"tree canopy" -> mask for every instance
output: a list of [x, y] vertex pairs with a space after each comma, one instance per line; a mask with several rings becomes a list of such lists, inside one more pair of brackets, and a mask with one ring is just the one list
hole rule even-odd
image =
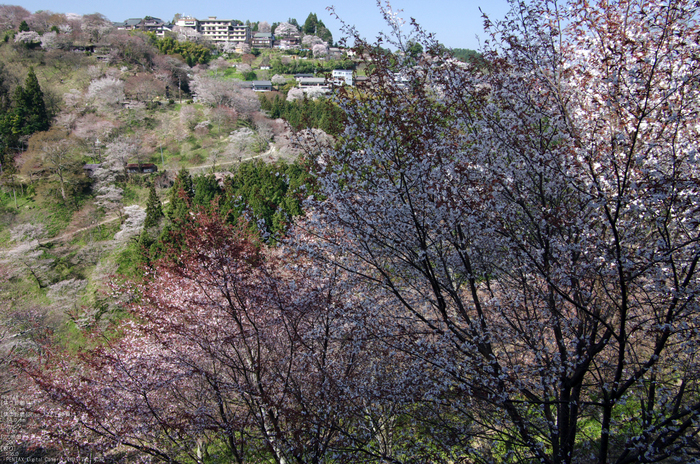
[[17, 146], [21, 137], [30, 135], [36, 132], [49, 130], [50, 120], [44, 100], [44, 96], [33, 68], [30, 68], [24, 86], [18, 85], [13, 92], [9, 109], [0, 117], [0, 134], [4, 147]]

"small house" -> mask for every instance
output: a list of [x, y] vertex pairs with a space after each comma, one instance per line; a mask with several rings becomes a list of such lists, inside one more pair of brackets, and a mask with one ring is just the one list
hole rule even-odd
[[252, 89], [257, 92], [271, 91], [272, 89], [272, 85], [271, 81], [267, 80], [255, 80], [257, 81], [252, 81]]
[[126, 172], [130, 174], [139, 173], [150, 173], [157, 172], [157, 165], [150, 163], [136, 164], [138, 163], [131, 163], [126, 165]]

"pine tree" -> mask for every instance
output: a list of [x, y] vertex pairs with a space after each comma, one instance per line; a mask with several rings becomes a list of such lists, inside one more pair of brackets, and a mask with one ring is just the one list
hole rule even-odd
[[203, 175], [197, 176], [194, 180], [195, 193], [193, 199], [193, 204], [207, 208], [211, 206], [212, 201], [221, 194], [221, 190], [213, 174], [208, 175]]
[[304, 24], [303, 30], [305, 34], [314, 34], [316, 31], [316, 29], [318, 21], [316, 14], [312, 13], [310, 13], [306, 20]]
[[144, 230], [159, 226], [161, 220], [164, 216], [161, 203], [156, 192], [155, 185], [152, 184], [150, 188], [149, 196], [146, 209], [146, 218], [144, 222]]
[[9, 77], [6, 72], [4, 64], [0, 62], [0, 112], [4, 113], [9, 109], [11, 102], [11, 98], [9, 86]]
[[25, 126], [23, 130], [24, 135], [29, 135], [36, 132], [49, 130], [50, 123], [44, 100], [44, 96], [33, 68], [30, 68], [28, 75], [25, 82], [22, 105], [23, 112], [26, 118], [25, 122]]
[[26, 21], [24, 20], [22, 20], [19, 26], [19, 32], [26, 32], [30, 31], [30, 29]]
[[159, 227], [164, 216], [160, 199], [158, 198], [154, 183], [150, 187], [149, 196], [146, 209], [146, 218], [144, 222], [144, 226], [139, 241], [142, 248], [142, 258], [145, 262], [149, 262], [152, 256], [158, 256], [158, 236], [160, 232]]
[[16, 145], [20, 137], [49, 129], [50, 123], [43, 97], [43, 93], [40, 87], [34, 69], [30, 68], [24, 87], [18, 85], [14, 90], [11, 101], [11, 107], [5, 114], [4, 118], [0, 119], [0, 135], [5, 146]]
[[189, 219], [192, 201], [194, 194], [193, 181], [188, 171], [183, 167], [179, 172], [170, 193], [170, 207], [168, 213], [169, 219], [174, 223], [182, 221], [186, 222]]

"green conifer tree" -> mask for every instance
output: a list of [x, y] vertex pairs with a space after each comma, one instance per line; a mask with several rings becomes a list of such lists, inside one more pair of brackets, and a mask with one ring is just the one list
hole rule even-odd
[[160, 254], [159, 245], [163, 245], [158, 240], [158, 236], [160, 232], [159, 227], [164, 216], [161, 203], [156, 193], [155, 184], [150, 186], [149, 196], [146, 209], [146, 218], [144, 222], [144, 227], [139, 239], [139, 243], [142, 248], [142, 258], [145, 262], [149, 262], [152, 257], [156, 257]]
[[154, 184], [152, 184], [150, 188], [148, 202], [147, 200], [146, 214], [146, 218], [144, 222], [144, 230], [159, 226], [161, 220], [164, 216], [160, 199], [158, 198]]
[[30, 29], [26, 21], [24, 20], [22, 20], [19, 26], [19, 32], [26, 32], [30, 31]]
[[213, 174], [208, 175], [203, 175], [197, 176], [194, 180], [194, 189], [195, 191], [193, 199], [193, 204], [207, 208], [211, 206], [212, 201], [219, 195], [221, 194], [221, 190]]
[[18, 84], [13, 93], [10, 108], [6, 110], [4, 117], [0, 117], [0, 136], [3, 140], [3, 144], [7, 146], [13, 146], [17, 144], [20, 136], [30, 135], [36, 132], [47, 131], [50, 126], [50, 122], [39, 83], [33, 68], [30, 68], [24, 87]]
[[10, 107], [11, 101], [9, 76], [6, 71], [4, 64], [0, 62], [0, 112], [5, 113]]
[[305, 22], [303, 28], [304, 33], [307, 34], [314, 34], [316, 31], [316, 29], [318, 21], [316, 14], [312, 13], [310, 13]]
[[27, 78], [26, 78], [21, 106], [26, 119], [23, 131], [23, 135], [29, 135], [36, 132], [49, 130], [50, 122], [44, 100], [44, 96], [33, 68], [30, 68]]
[[174, 223], [184, 222], [188, 221], [192, 203], [194, 196], [194, 189], [192, 179], [187, 169], [183, 167], [179, 172], [171, 190], [169, 199], [170, 203], [168, 213], [168, 218]]

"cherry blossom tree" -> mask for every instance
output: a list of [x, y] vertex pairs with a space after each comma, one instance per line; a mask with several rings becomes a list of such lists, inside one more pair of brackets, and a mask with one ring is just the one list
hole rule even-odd
[[150, 101], [159, 96], [163, 96], [165, 93], [165, 83], [154, 75], [150, 73], [139, 73], [127, 79], [125, 83], [125, 91], [127, 95], [140, 101]]
[[[121, 216], [122, 201], [123, 195], [123, 189], [117, 187], [113, 184], [109, 184], [104, 182], [96, 189], [97, 193], [95, 197], [95, 204], [107, 213], [117, 212]], [[105, 170], [105, 174], [109, 175], [109, 171]]]
[[271, 28], [270, 24], [266, 21], [262, 21], [258, 23], [258, 31], [262, 33], [267, 33], [271, 32]]
[[417, 362], [397, 382], [397, 397], [412, 379], [429, 376], [431, 385], [420, 404], [432, 404], [426, 416], [439, 440], [454, 436], [462, 448], [461, 460], [472, 462], [659, 462], [669, 458], [691, 463], [698, 459], [700, 404], [698, 379], [700, 222], [697, 155], [700, 63], [697, 59], [698, 4], [684, 0], [599, 2], [538, 0], [516, 4], [504, 21], [487, 21], [486, 70], [455, 63], [430, 36], [419, 31], [405, 38], [396, 12], [383, 10], [395, 35], [383, 38], [401, 52], [417, 40], [434, 59], [431, 64], [415, 68], [402, 54], [383, 51], [355, 36], [359, 53], [369, 53], [374, 67], [361, 94], [337, 93], [349, 121], [337, 147], [316, 158], [321, 197], [304, 227], [318, 239], [309, 246], [318, 254], [363, 278], [375, 304], [376, 338], [386, 341], [386, 355], [408, 355]]
[[39, 32], [41, 35], [50, 30], [53, 25], [57, 26], [66, 22], [65, 15], [53, 13], [49, 10], [41, 10], [32, 14], [27, 20], [30, 29]]
[[27, 31], [23, 32], [19, 32], [15, 35], [14, 40], [15, 43], [30, 44], [40, 43], [41, 39], [40, 35], [34, 31]]
[[237, 113], [235, 109], [223, 106], [219, 106], [210, 110], [209, 112], [209, 117], [211, 121], [217, 125], [219, 135], [223, 135], [222, 128], [222, 124], [225, 131], [228, 131], [231, 126], [234, 125], [238, 118]]
[[288, 37], [295, 36], [299, 35], [299, 29], [295, 26], [287, 22], [282, 22], [276, 27], [275, 32], [275, 37]]
[[254, 151], [254, 148], [259, 145], [258, 140], [254, 131], [247, 127], [243, 127], [231, 133], [228, 139], [229, 145], [229, 149], [233, 151], [234, 154], [237, 154]]
[[35, 156], [22, 168], [30, 172], [35, 171], [41, 175], [50, 175], [58, 179], [60, 195], [63, 201], [69, 200], [69, 185], [75, 184], [80, 175], [81, 158], [76, 149], [76, 140], [68, 136], [66, 132], [55, 129], [49, 131], [36, 133], [28, 140], [29, 152]]
[[230, 67], [231, 65], [224, 57], [220, 56], [220, 57], [210, 63], [209, 64], [209, 69], [214, 72], [214, 76], [219, 76], [220, 72], [224, 71]]
[[305, 35], [302, 39], [302, 44], [307, 47], [310, 48], [318, 44], [324, 44], [325, 42], [320, 38], [314, 35]]
[[124, 243], [140, 234], [142, 230], [146, 216], [146, 210], [137, 205], [131, 205], [123, 208], [125, 219], [122, 223], [119, 231], [115, 234], [114, 239], [115, 241]]
[[123, 136], [114, 140], [107, 144], [104, 159], [104, 166], [109, 170], [124, 174], [126, 169], [126, 166], [132, 158], [138, 157], [139, 149], [139, 142], [133, 138]]
[[239, 73], [244, 74], [249, 73], [253, 71], [252, 66], [248, 64], [242, 63], [243, 64], [239, 64], [236, 68]]
[[202, 39], [202, 35], [198, 32], [191, 28], [178, 26], [173, 26], [173, 32], [177, 34], [177, 41], [191, 41], [195, 42]]
[[248, 115], [259, 110], [260, 106], [259, 100], [253, 89], [243, 88], [240, 82], [234, 80], [224, 79], [219, 79], [201, 74], [197, 74], [193, 79], [191, 85], [195, 96], [204, 103], [215, 107], [224, 106], [235, 109], [241, 115]]
[[307, 96], [306, 97], [312, 100], [316, 100], [325, 96], [328, 92], [328, 90], [323, 88], [317, 87], [311, 87], [306, 89], [302, 89], [303, 93]]
[[122, 102], [125, 96], [124, 91], [124, 81], [111, 77], [105, 77], [91, 81], [88, 91], [88, 97], [105, 106], [118, 104]]
[[328, 53], [329, 49], [327, 44], [325, 43], [322, 43], [318, 44], [314, 44], [312, 47], [313, 56], [316, 58], [320, 57], [324, 57], [328, 55]]
[[272, 84], [277, 85], [283, 85], [287, 83], [287, 80], [284, 76], [279, 74], [275, 74], [271, 79]]
[[53, 31], [50, 31], [43, 34], [40, 39], [41, 41], [41, 45], [42, 49], [49, 50], [55, 49], [59, 47], [59, 44], [57, 40], [57, 33]]
[[[93, 153], [93, 157], [100, 163], [102, 159], [101, 141], [107, 140], [113, 133], [117, 127], [115, 122], [102, 118], [92, 113], [88, 113], [83, 116], [70, 121], [69, 126], [72, 130], [72, 135], [82, 139], [84, 144], [89, 151]], [[68, 100], [67, 95], [63, 99]]]
[[287, 94], [286, 101], [291, 101], [300, 100], [304, 98], [304, 93], [303, 89], [296, 87], [294, 87], [289, 90]]
[[114, 335], [73, 357], [62, 351], [47, 351], [38, 363], [23, 361], [18, 364], [34, 381], [32, 391], [38, 398], [29, 408], [41, 421], [40, 427], [26, 429], [25, 437], [41, 444], [65, 443], [88, 452], [105, 452], [125, 445], [161, 461], [175, 462], [206, 460], [212, 443], [232, 461], [241, 463], [263, 458], [278, 462], [321, 462], [337, 442], [340, 405], [340, 386], [362, 374], [362, 363], [354, 361], [363, 351], [351, 345], [347, 324], [340, 317], [351, 302], [338, 303], [342, 295], [334, 269], [317, 267], [302, 255], [286, 256], [283, 251], [266, 250], [251, 236], [245, 224], [230, 226], [220, 216], [198, 213], [192, 225], [183, 229], [170, 256], [156, 264], [143, 283], [116, 288], [134, 316], [122, 324]]
[[114, 29], [112, 22], [103, 15], [99, 13], [93, 13], [81, 17], [80, 22], [80, 28], [82, 33], [86, 35], [88, 39], [94, 43], [99, 43], [108, 34]]
[[250, 54], [251, 48], [251, 46], [247, 43], [243, 42], [239, 42], [236, 46], [236, 51], [242, 55]]

